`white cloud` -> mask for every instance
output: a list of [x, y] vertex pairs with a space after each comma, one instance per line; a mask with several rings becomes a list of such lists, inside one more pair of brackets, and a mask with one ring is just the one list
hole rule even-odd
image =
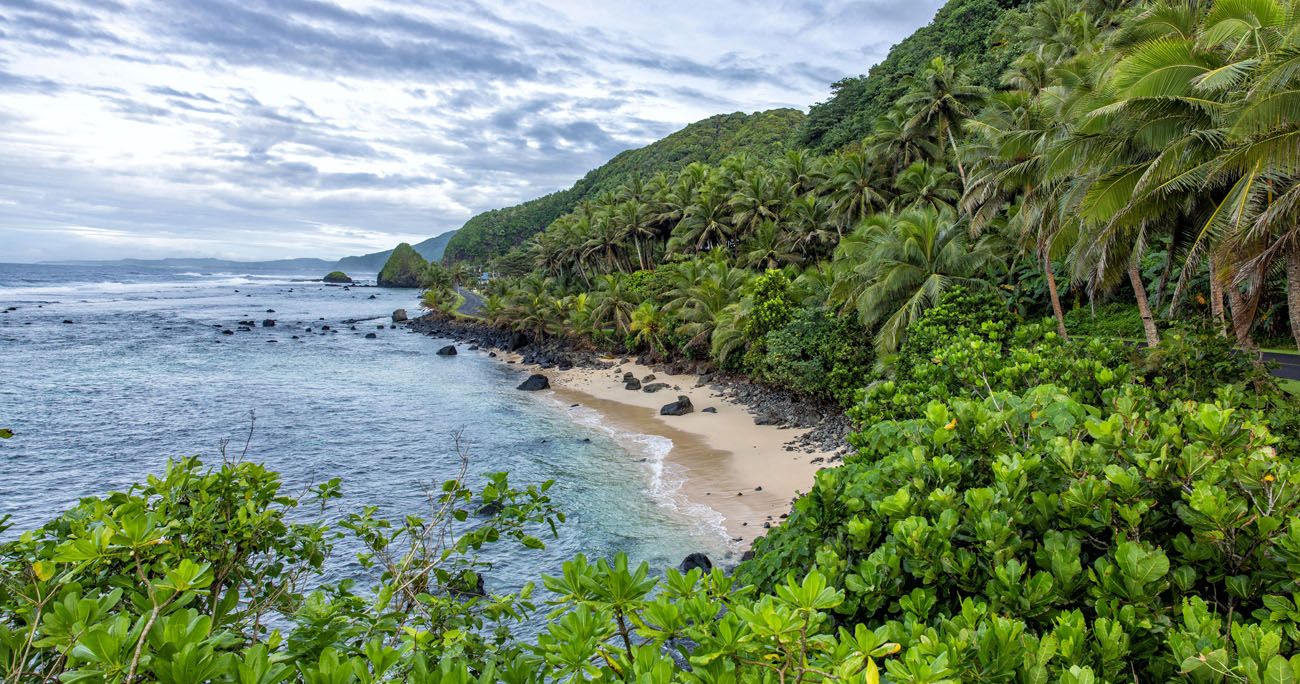
[[387, 248], [399, 240], [416, 240], [457, 227], [472, 214], [560, 189], [618, 152], [714, 113], [809, 105], [825, 97], [831, 80], [860, 72], [883, 56], [863, 50], [898, 40], [932, 16], [940, 2], [726, 0], [718, 2], [613, 3], [590, 1], [455, 0], [413, 7], [409, 3], [293, 0], [61, 0], [47, 4], [20, 2], [0, 10], [0, 242], [0, 260], [66, 259], [70, 251], [104, 257], [216, 254], [236, 258], [329, 257]]

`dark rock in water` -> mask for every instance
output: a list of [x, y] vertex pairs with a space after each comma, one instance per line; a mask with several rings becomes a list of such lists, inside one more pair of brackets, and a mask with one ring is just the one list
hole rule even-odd
[[[649, 393], [654, 393], [669, 387], [669, 385], [665, 383], [652, 383], [643, 386], [643, 391]], [[652, 378], [654, 376], [648, 376]]]
[[768, 413], [757, 416], [754, 420], [755, 425], [763, 426], [776, 425], [780, 424], [780, 418], [772, 414]]
[[330, 326], [328, 325], [323, 325], [321, 328], [322, 330], [327, 331], [331, 330]]
[[496, 352], [489, 352], [489, 357], [492, 358], [497, 358], [497, 356], [498, 356]]
[[262, 321], [262, 327], [276, 327], [276, 321], [272, 319], [266, 319]]
[[516, 332], [510, 336], [506, 346], [507, 350], [512, 352], [517, 351], [525, 346], [529, 343], [528, 337], [524, 334], [520, 332]]
[[679, 571], [684, 574], [698, 568], [704, 573], [708, 573], [713, 569], [713, 564], [710, 558], [702, 553], [696, 552], [688, 555], [679, 565]]
[[231, 330], [227, 329], [220, 331], [224, 335], [232, 335], [235, 333]]
[[518, 390], [527, 391], [537, 391], [549, 389], [549, 381], [546, 376], [539, 374], [534, 374], [517, 387]]
[[350, 330], [355, 331], [357, 330], [357, 327], [354, 325], [350, 327]]
[[73, 320], [69, 319], [65, 319], [61, 322], [63, 322], [63, 324], [73, 324], [74, 322]]
[[626, 390], [634, 391], [642, 389], [640, 381], [633, 377], [629, 380], [626, 380], [625, 385]]
[[710, 413], [715, 414], [718, 412], [716, 407], [707, 407], [701, 410], [702, 413]]
[[391, 329], [396, 329], [397, 326], [395, 324], [388, 327]]
[[671, 416], [679, 416], [688, 414], [693, 412], [694, 408], [689, 398], [681, 394], [674, 403], [663, 406], [660, 410], [660, 415]]
[[273, 309], [268, 309], [267, 308], [266, 313], [274, 313], [277, 312]]
[[383, 324], [378, 324], [376, 327], [381, 330], [385, 328], [385, 325]]
[[407, 313], [405, 309], [396, 309], [392, 314], [391, 318], [393, 322], [403, 322], [408, 320]]
[[377, 298], [376, 295], [373, 294], [369, 296], [368, 299], [373, 300]]
[[245, 326], [241, 326], [237, 329], [242, 332], [248, 332], [252, 330], [250, 327]]
[[300, 339], [299, 336], [293, 334], [292, 339], [296, 340]]
[[372, 332], [373, 333], [368, 333], [365, 335], [365, 339], [377, 339], [377, 334]]
[[479, 345], [475, 344], [468, 348], [472, 351], [478, 350], [480, 349]]
[[458, 352], [455, 345], [447, 345], [437, 351], [436, 354], [440, 356], [456, 356]]

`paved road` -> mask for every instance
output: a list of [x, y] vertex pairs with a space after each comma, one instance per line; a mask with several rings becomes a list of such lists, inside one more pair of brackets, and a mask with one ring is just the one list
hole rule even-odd
[[1265, 361], [1278, 364], [1271, 372], [1277, 377], [1293, 380], [1300, 380], [1300, 355], [1290, 354], [1282, 354], [1274, 352], [1262, 352], [1262, 356]]
[[463, 315], [476, 316], [480, 315], [484, 304], [483, 298], [476, 293], [467, 289], [457, 286], [456, 290], [464, 299], [464, 301], [457, 311]]

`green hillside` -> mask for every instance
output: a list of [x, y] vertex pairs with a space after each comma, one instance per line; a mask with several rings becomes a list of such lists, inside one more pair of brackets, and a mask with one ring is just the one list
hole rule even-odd
[[[390, 249], [384, 251], [357, 256], [350, 256], [339, 260], [335, 265], [337, 269], [347, 271], [370, 272], [378, 272], [388, 260], [394, 250]], [[442, 257], [447, 245], [456, 231], [450, 231], [413, 245], [414, 250], [428, 261], [439, 261]]]
[[660, 172], [674, 173], [692, 162], [716, 163], [728, 156], [743, 152], [759, 157], [774, 157], [790, 147], [804, 119], [802, 112], [791, 109], [779, 109], [751, 114], [737, 113], [716, 116], [700, 121], [645, 147], [621, 153], [604, 165], [590, 172], [572, 187], [516, 206], [489, 211], [471, 218], [453, 237], [446, 250], [445, 261], [482, 261], [502, 254], [544, 228], [560, 216], [571, 211], [582, 201], [618, 187], [637, 174], [646, 179]]
[[965, 60], [971, 80], [977, 85], [993, 88], [1014, 54], [1012, 50], [1001, 50], [1001, 22], [1012, 24], [1018, 9], [1030, 5], [1034, 0], [950, 0], [927, 26], [922, 27], [893, 47], [885, 59], [871, 68], [868, 75], [846, 78], [832, 84], [832, 97], [811, 107], [799, 135], [801, 145], [824, 151], [833, 150], [862, 139], [870, 130], [873, 121], [886, 113], [897, 99], [907, 91], [906, 80], [936, 56]]

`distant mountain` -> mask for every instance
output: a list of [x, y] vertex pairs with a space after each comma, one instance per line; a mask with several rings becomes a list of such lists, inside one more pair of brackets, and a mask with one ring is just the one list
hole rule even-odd
[[674, 173], [693, 162], [715, 164], [730, 156], [744, 152], [761, 159], [780, 155], [791, 146], [804, 118], [803, 112], [792, 109], [778, 109], [751, 114], [737, 113], [715, 116], [693, 124], [645, 147], [623, 152], [604, 165], [590, 172], [570, 188], [511, 207], [489, 211], [471, 218], [456, 234], [446, 248], [446, 260], [482, 262], [502, 254], [544, 228], [560, 216], [571, 211], [583, 200], [620, 186], [638, 173], [645, 181], [659, 172]]
[[[341, 259], [332, 267], [347, 272], [353, 271], [361, 273], [376, 273], [381, 270], [394, 250], [390, 249], [385, 251], [358, 256], [352, 256]], [[448, 244], [457, 231], [453, 230], [413, 245], [414, 249], [428, 261], [440, 261]]]
[[334, 269], [334, 262], [311, 258], [303, 258], [262, 261], [237, 261], [207, 258], [165, 258], [161, 259], [80, 260], [42, 262], [55, 265], [84, 265], [138, 267], [213, 272], [270, 273], [313, 273], [322, 276]]

